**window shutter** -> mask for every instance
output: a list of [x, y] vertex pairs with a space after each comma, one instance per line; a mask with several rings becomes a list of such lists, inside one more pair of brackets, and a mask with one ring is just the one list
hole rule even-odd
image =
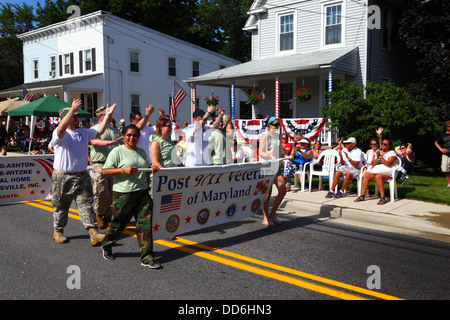
[[91, 55], [92, 71], [96, 71], [96, 49], [94, 48], [92, 48]]
[[59, 55], [59, 75], [62, 76], [63, 76], [63, 60], [62, 55]]
[[73, 76], [74, 72], [74, 55], [72, 51], [70, 54], [70, 72]]
[[82, 73], [83, 73], [83, 51], [81, 51], [83, 50], [79, 51], [79, 72]]

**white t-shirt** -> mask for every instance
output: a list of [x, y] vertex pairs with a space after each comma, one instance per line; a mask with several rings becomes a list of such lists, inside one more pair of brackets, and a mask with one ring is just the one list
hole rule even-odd
[[98, 132], [94, 129], [85, 129], [82, 128], [74, 130], [67, 129], [62, 139], [58, 138], [57, 130], [53, 131], [52, 139], [51, 143], [55, 154], [53, 168], [62, 172], [69, 173], [81, 172], [87, 169], [88, 161], [88, 142], [91, 140], [96, 138]]
[[[359, 148], [355, 147], [351, 150], [353, 151], [348, 151], [347, 147], [343, 149], [342, 156], [344, 160], [345, 161], [344, 166], [349, 166], [353, 167], [354, 166], [350, 164], [349, 160], [346, 156], [346, 154], [348, 154], [351, 160], [360, 162], [357, 168], [357, 169], [361, 168], [362, 164], [363, 154], [361, 150]], [[346, 153], [343, 152], [345, 151]]]
[[147, 157], [148, 158], [150, 163], [149, 147], [149, 143], [150, 135], [154, 134], [155, 132], [156, 131], [154, 126], [148, 127], [150, 126], [143, 126], [145, 127], [141, 130], [140, 131], [140, 136], [138, 144], [137, 142], [137, 147], [143, 149], [146, 153]]
[[209, 148], [209, 138], [213, 129], [212, 126], [205, 125], [202, 129], [195, 132], [196, 124], [192, 124], [187, 127], [185, 131], [186, 147], [185, 167], [199, 166], [203, 166], [210, 165]]

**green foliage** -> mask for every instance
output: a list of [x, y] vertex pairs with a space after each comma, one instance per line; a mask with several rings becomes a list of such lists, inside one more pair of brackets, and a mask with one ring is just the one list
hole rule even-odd
[[366, 87], [359, 87], [352, 83], [348, 84], [342, 81], [334, 91], [328, 93], [332, 104], [325, 103], [321, 108], [323, 117], [331, 120], [330, 125], [338, 127], [340, 136], [347, 137], [353, 136], [357, 139], [359, 147], [366, 151], [370, 139], [376, 136], [376, 129], [380, 126], [384, 128], [383, 136], [392, 139], [395, 144], [410, 142], [419, 147], [420, 145], [436, 136], [440, 130], [437, 124], [438, 120], [434, 109], [430, 108], [410, 95], [402, 88], [389, 83], [381, 85], [368, 82]]

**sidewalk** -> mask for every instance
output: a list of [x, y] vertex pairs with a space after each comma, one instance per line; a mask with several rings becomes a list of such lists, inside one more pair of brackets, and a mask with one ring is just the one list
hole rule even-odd
[[[450, 206], [406, 199], [398, 199], [394, 202], [389, 202], [383, 205], [377, 205], [379, 198], [373, 196], [361, 202], [353, 202], [356, 198], [356, 193], [346, 193], [341, 199], [325, 198], [328, 190], [301, 191], [300, 187], [293, 187], [286, 195], [278, 211], [278, 217], [283, 220], [283, 214], [294, 214], [298, 216], [307, 217], [354, 226], [423, 238], [441, 241], [450, 243]], [[272, 193], [273, 197], [277, 193], [275, 186]]]

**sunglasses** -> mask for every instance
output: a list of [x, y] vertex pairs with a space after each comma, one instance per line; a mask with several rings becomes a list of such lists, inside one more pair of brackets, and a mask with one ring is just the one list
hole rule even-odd
[[168, 124], [164, 125], [160, 126], [162, 127], [172, 127], [172, 125]]
[[389, 144], [383, 143], [381, 144], [384, 146], [389, 146]]
[[275, 127], [279, 127], [280, 125], [280, 123], [273, 123], [269, 124]]

